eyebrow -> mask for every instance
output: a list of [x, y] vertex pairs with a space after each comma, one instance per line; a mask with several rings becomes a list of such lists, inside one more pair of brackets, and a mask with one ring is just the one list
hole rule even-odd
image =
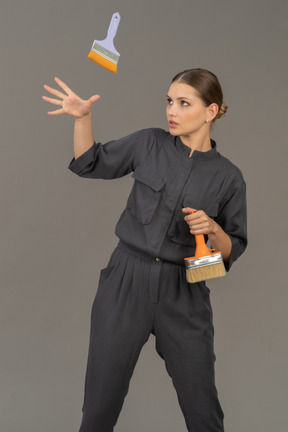
[[[186, 97], [179, 97], [175, 100], [179, 100], [186, 99], [191, 101], [193, 100]], [[167, 93], [166, 97], [170, 99], [172, 99]]]

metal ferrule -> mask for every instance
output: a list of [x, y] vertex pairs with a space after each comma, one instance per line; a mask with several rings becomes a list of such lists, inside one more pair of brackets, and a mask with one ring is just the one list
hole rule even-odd
[[223, 263], [222, 254], [220, 253], [216, 253], [218, 254], [214, 254], [207, 256], [196, 258], [186, 259], [185, 262], [186, 270], [190, 270], [198, 268], [205, 267], [210, 265], [219, 264]]
[[92, 46], [91, 50], [102, 56], [108, 60], [112, 62], [117, 64], [119, 57], [117, 55], [105, 48], [95, 42], [94, 42]]

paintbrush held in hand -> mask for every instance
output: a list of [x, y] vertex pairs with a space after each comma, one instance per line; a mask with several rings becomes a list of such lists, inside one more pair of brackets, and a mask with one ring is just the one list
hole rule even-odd
[[[194, 283], [217, 277], [225, 276], [226, 273], [221, 252], [217, 251], [208, 248], [205, 243], [205, 239], [203, 234], [196, 234], [195, 237], [196, 245], [195, 256], [193, 257], [184, 258], [185, 262], [187, 282]], [[193, 214], [196, 210], [192, 212]]]
[[113, 42], [115, 36], [119, 25], [120, 19], [120, 13], [114, 13], [111, 20], [108, 31], [107, 36], [105, 40], [101, 41], [94, 40], [91, 50], [88, 57], [103, 67], [109, 70], [114, 73], [118, 72], [117, 71], [117, 66], [120, 55], [118, 51], [115, 48]]

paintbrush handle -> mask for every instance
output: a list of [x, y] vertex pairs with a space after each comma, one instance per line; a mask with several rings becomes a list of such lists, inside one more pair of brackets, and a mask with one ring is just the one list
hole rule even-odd
[[200, 257], [207, 256], [211, 254], [211, 250], [207, 247], [205, 242], [205, 238], [203, 234], [195, 234], [196, 247], [195, 254], [196, 257]]
[[[195, 257], [200, 257], [207, 256], [211, 254], [211, 250], [207, 247], [205, 242], [205, 238], [203, 234], [195, 234], [196, 248], [195, 253]], [[197, 212], [197, 210], [194, 210], [190, 212], [193, 214]]]
[[117, 32], [118, 27], [120, 22], [120, 15], [118, 12], [113, 14], [111, 20], [108, 30], [107, 34], [107, 38], [112, 41], [113, 41], [114, 38]]

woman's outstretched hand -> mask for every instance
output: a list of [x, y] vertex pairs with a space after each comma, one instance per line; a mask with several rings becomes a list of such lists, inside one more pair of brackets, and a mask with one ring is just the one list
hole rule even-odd
[[46, 85], [43, 86], [48, 92], [60, 99], [56, 99], [42, 95], [42, 99], [53, 104], [62, 107], [58, 109], [53, 111], [49, 111], [48, 114], [51, 115], [67, 114], [75, 117], [76, 118], [80, 118], [84, 117], [90, 113], [92, 106], [100, 97], [100, 95], [93, 95], [90, 99], [86, 100], [82, 99], [77, 95], [63, 82], [59, 78], [55, 77], [54, 79], [57, 84], [65, 91], [63, 92], [57, 90]]

